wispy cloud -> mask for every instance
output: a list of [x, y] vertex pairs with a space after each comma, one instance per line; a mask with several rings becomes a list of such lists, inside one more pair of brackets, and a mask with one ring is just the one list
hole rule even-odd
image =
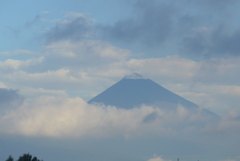
[[36, 15], [33, 20], [29, 21], [27, 21], [25, 25], [26, 27], [30, 27], [34, 25], [36, 23], [41, 20], [41, 16], [40, 15]]

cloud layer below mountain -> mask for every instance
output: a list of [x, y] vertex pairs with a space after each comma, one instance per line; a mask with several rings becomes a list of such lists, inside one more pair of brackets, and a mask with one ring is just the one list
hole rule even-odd
[[33, 99], [24, 101], [22, 105], [12, 109], [5, 109], [5, 115], [0, 117], [1, 133], [16, 135], [50, 137], [93, 137], [99, 138], [103, 137], [122, 136], [128, 138], [134, 137], [157, 136], [161, 137], [165, 136], [180, 137], [192, 139], [198, 139], [194, 135], [198, 134], [209, 135], [213, 133], [225, 134], [230, 134], [234, 136], [240, 132], [240, 115], [234, 111], [230, 111], [228, 115], [219, 120], [215, 120], [201, 114], [201, 108], [196, 112], [192, 112], [180, 106], [175, 109], [162, 108], [147, 106], [142, 106], [138, 108], [127, 110], [109, 106], [99, 105], [90, 105], [80, 98], [55, 97], [53, 96], [44, 96]]

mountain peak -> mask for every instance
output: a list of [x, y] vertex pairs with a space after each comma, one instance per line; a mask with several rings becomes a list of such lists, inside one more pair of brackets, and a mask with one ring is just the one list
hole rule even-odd
[[142, 75], [138, 73], [133, 73], [129, 75], [127, 75], [123, 78], [128, 79], [144, 79]]

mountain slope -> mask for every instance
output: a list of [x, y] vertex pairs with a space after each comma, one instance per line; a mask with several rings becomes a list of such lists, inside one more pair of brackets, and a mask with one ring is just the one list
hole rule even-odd
[[180, 104], [185, 107], [190, 108], [197, 107], [197, 105], [177, 95], [166, 89], [149, 79], [130, 79], [124, 78], [100, 94], [90, 100], [88, 103], [103, 103], [106, 105], [112, 105], [121, 108], [128, 109], [132, 108], [137, 107], [143, 104], [148, 105], [165, 104], [173, 104], [178, 105]]

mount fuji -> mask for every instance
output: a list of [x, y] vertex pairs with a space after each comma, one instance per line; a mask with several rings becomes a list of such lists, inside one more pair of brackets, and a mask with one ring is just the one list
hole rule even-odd
[[[140, 107], [142, 105], [147, 105], [161, 108], [174, 109], [180, 105], [190, 110], [195, 110], [199, 109], [198, 105], [185, 99], [178, 95], [166, 89], [153, 81], [149, 79], [144, 79], [141, 75], [137, 73], [133, 73], [132, 75], [126, 76], [118, 82], [107, 89], [87, 102], [91, 104], [97, 103], [106, 105], [115, 106], [119, 108], [127, 109], [131, 109], [136, 107]], [[207, 109], [203, 109], [202, 112], [212, 115], [217, 115]]]

